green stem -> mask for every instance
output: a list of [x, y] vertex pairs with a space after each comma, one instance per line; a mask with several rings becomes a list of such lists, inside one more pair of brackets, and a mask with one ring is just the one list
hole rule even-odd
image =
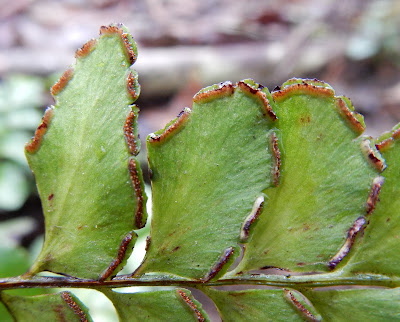
[[377, 275], [362, 275], [344, 276], [340, 272], [336, 273], [294, 276], [286, 275], [248, 275], [223, 279], [216, 281], [204, 283], [200, 281], [195, 281], [176, 278], [169, 276], [158, 276], [152, 275], [132, 278], [127, 275], [117, 277], [111, 280], [100, 282], [95, 280], [85, 279], [79, 279], [71, 277], [33, 277], [28, 279], [21, 277], [17, 277], [0, 279], [0, 290], [20, 288], [29, 288], [40, 287], [44, 288], [51, 287], [90, 288], [98, 289], [105, 288], [113, 288], [135, 286], [167, 286], [190, 287], [216, 286], [255, 285], [262, 285], [271, 287], [306, 288], [345, 286], [377, 286], [393, 288], [400, 286], [400, 278]]

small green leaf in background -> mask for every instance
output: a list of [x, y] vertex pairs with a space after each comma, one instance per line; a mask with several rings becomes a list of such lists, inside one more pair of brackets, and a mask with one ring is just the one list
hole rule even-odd
[[0, 83], [0, 193], [0, 210], [4, 210], [9, 211], [19, 209], [26, 200], [29, 194], [33, 193], [34, 189], [33, 177], [29, 171], [24, 153], [23, 145], [31, 137], [31, 132], [37, 125], [40, 120], [42, 112], [38, 108], [44, 104], [44, 88], [42, 78], [20, 75], [11, 75], [6, 78], [2, 79]]
[[123, 27], [111, 26], [101, 28], [101, 35], [99, 39], [90, 41], [77, 51], [75, 65], [67, 70], [53, 87], [52, 92], [56, 100], [56, 105], [49, 108], [37, 130], [34, 138], [26, 147], [26, 154], [31, 168], [34, 173], [42, 203], [46, 223], [45, 240], [42, 251], [30, 271], [31, 275], [44, 270], [85, 278], [102, 279], [107, 278], [119, 270], [131, 252], [136, 236], [133, 230], [143, 226], [146, 219], [144, 190], [140, 167], [134, 156], [138, 153], [140, 147], [136, 127], [138, 109], [132, 104], [139, 94], [139, 87], [135, 73], [130, 67], [136, 58], [136, 46]]

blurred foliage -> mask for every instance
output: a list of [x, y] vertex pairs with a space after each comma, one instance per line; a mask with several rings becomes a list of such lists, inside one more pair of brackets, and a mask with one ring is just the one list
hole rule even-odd
[[377, 0], [369, 3], [365, 11], [363, 11], [355, 25], [355, 29], [349, 43], [347, 52], [350, 57], [357, 60], [362, 59], [366, 59], [377, 55], [382, 54], [396, 64], [400, 64], [400, 42], [398, 41], [400, 37], [400, 2], [397, 0]]
[[44, 103], [43, 91], [44, 87], [43, 80], [38, 77], [23, 75], [11, 75], [0, 82], [0, 210], [15, 210], [21, 207], [30, 193], [34, 191], [33, 177], [27, 165], [24, 154], [24, 144], [29, 141], [42, 116], [43, 112], [39, 109]]

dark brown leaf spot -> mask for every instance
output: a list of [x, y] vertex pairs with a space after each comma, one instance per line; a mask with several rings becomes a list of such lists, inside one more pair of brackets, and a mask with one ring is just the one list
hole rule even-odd
[[54, 194], [53, 193], [48, 196], [48, 201], [50, 201], [54, 198]]
[[171, 251], [174, 252], [178, 251], [178, 250], [182, 247], [178, 246], [176, 247]]

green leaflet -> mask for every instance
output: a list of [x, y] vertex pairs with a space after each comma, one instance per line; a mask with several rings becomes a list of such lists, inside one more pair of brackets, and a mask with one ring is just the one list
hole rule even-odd
[[269, 290], [258, 289], [235, 291], [223, 291], [210, 288], [206, 290], [207, 294], [215, 303], [223, 321], [278, 321], [304, 321], [304, 319], [295, 307], [285, 297], [283, 289], [267, 289]]
[[336, 290], [318, 289], [314, 291], [306, 292], [307, 297], [313, 305], [321, 314], [324, 321], [372, 321], [396, 321], [400, 319], [399, 300], [400, 302], [400, 292], [399, 288], [392, 289], [377, 288], [373, 289], [348, 289]]
[[282, 85], [281, 89], [272, 93], [275, 100], [275, 109], [278, 119], [276, 126], [282, 161], [279, 186], [265, 190], [266, 200], [263, 211], [246, 246], [243, 260], [236, 271], [247, 271], [270, 267], [282, 268], [290, 271], [309, 272], [319, 272], [328, 271], [338, 265], [335, 256], [345, 243], [347, 232], [355, 225], [358, 218], [367, 215], [366, 203], [374, 180], [378, 173], [377, 169], [369, 164], [366, 156], [367, 142], [357, 136], [363, 129], [362, 119], [356, 114], [347, 99], [334, 96], [334, 92], [328, 85], [318, 81], [293, 79]]
[[385, 134], [378, 140], [377, 144], [388, 166], [383, 173], [385, 180], [379, 195], [380, 202], [376, 206], [375, 210], [364, 233], [356, 243], [352, 256], [348, 264], [344, 269], [350, 273], [366, 273], [400, 276], [400, 268], [397, 264], [400, 260], [400, 219], [399, 214], [400, 201], [399, 197], [400, 189], [400, 173], [399, 169], [400, 163], [400, 145], [398, 140], [399, 132], [399, 124], [391, 132]]
[[145, 221], [145, 200], [140, 168], [134, 158], [128, 155], [136, 155], [139, 150], [139, 140], [135, 139], [138, 108], [131, 105], [138, 95], [139, 88], [134, 71], [130, 67], [136, 56], [135, 45], [124, 29], [114, 26], [101, 28], [101, 37], [97, 40], [91, 40], [76, 52], [77, 61], [73, 68], [68, 69], [51, 90], [56, 99], [56, 105], [48, 109], [33, 139], [26, 147], [26, 153], [30, 166], [34, 172], [44, 211], [46, 224], [45, 241], [42, 251], [30, 271], [30, 275], [45, 270], [85, 278], [104, 279], [112, 274], [122, 262], [124, 253], [130, 254], [135, 236], [132, 230], [141, 227]]
[[174, 290], [167, 290], [136, 293], [119, 293], [111, 291], [106, 291], [105, 294], [113, 303], [121, 321], [141, 321], [145, 320], [152, 321], [209, 321], [208, 315], [202, 308], [201, 304], [193, 298], [190, 291], [185, 289], [176, 289]]
[[62, 293], [31, 296], [20, 296], [5, 294], [2, 293], [0, 297], [1, 299], [15, 319], [22, 322], [27, 321], [92, 321], [86, 307], [72, 294], [68, 292], [62, 292]]
[[241, 227], [256, 200], [270, 184], [270, 176], [272, 165], [270, 146], [270, 131], [272, 120], [267, 114], [269, 107], [267, 98], [262, 95], [263, 101], [249, 90], [253, 84], [242, 82], [235, 87], [227, 83], [208, 88], [198, 93], [194, 99], [193, 110], [185, 109], [180, 116], [164, 129], [148, 137], [148, 154], [152, 177], [153, 207], [151, 242], [144, 262], [138, 272], [157, 272], [173, 274], [188, 278], [208, 280], [221, 273], [229, 267], [229, 263], [240, 254], [238, 244]]

